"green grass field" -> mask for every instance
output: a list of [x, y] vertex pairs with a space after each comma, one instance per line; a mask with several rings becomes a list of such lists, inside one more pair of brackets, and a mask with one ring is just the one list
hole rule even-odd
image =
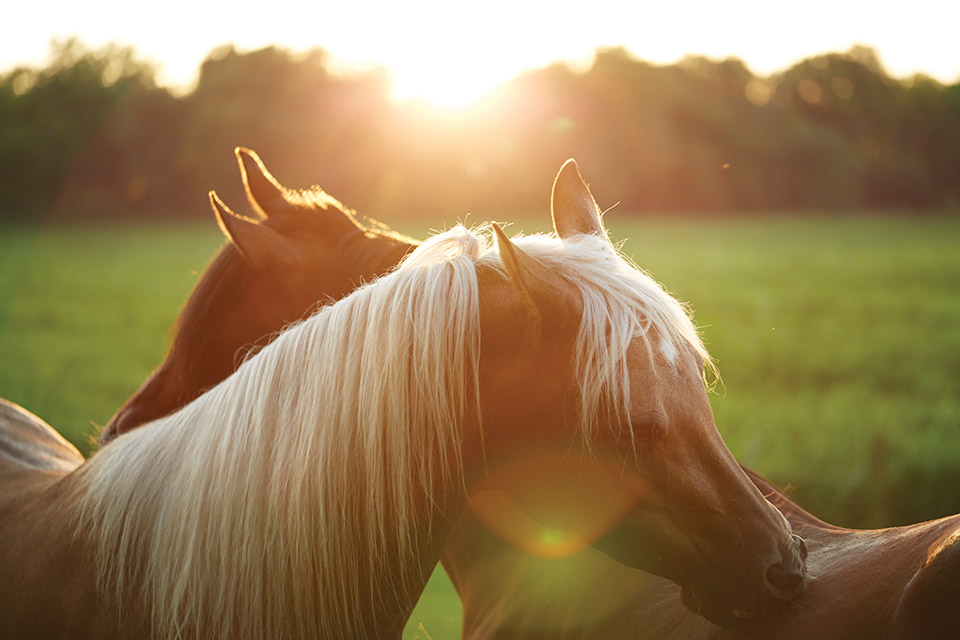
[[[625, 251], [680, 299], [690, 302], [724, 379], [713, 400], [719, 430], [737, 457], [781, 485], [791, 485], [793, 497], [820, 517], [848, 526], [882, 526], [916, 521], [960, 511], [960, 217], [839, 217], [656, 221], [628, 220], [621, 212], [608, 216], [613, 236], [626, 240]], [[90, 437], [162, 359], [173, 318], [222, 238], [211, 224], [65, 227], [0, 227], [0, 395], [39, 414], [88, 454]], [[458, 637], [459, 604], [448, 580], [439, 572], [432, 580], [404, 638], [425, 637], [418, 622], [434, 640]], [[410, 233], [422, 236], [425, 229], [388, 220]]]

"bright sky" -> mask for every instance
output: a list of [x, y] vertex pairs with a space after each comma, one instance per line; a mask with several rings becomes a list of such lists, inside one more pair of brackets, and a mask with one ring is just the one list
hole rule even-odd
[[394, 94], [400, 98], [419, 96], [442, 103], [464, 102], [524, 69], [542, 66], [554, 60], [588, 63], [597, 46], [624, 46], [639, 58], [656, 63], [673, 63], [690, 52], [716, 58], [739, 56], [755, 73], [766, 74], [783, 69], [806, 56], [847, 50], [856, 43], [874, 47], [889, 73], [902, 78], [921, 71], [946, 83], [960, 82], [960, 50], [956, 28], [960, 21], [960, 3], [956, 0], [867, 1], [813, 0], [786, 3], [767, 0], [585, 0], [579, 4], [515, 0], [458, 1], [454, 0], [405, 0], [401, 1], [337, 0], [333, 2], [278, 0], [211, 2], [203, 0], [167, 0], [163, 2], [131, 2], [127, 0], [26, 0], [9, 2], [0, 25], [0, 71], [21, 64], [42, 64], [47, 60], [50, 38], [75, 35], [93, 49], [110, 42], [135, 46], [140, 56], [161, 64], [160, 82], [189, 89], [200, 63], [218, 44], [233, 43], [245, 51], [276, 43], [298, 51], [319, 45], [350, 65], [384, 64], [395, 76]]

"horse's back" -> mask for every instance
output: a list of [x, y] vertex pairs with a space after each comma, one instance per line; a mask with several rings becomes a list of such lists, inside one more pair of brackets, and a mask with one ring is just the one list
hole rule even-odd
[[21, 471], [26, 470], [68, 472], [73, 470], [85, 460], [76, 448], [40, 418], [16, 404], [0, 398], [0, 471]]
[[928, 559], [916, 573], [904, 590], [894, 617], [893, 638], [956, 638], [960, 633], [960, 615], [957, 611], [957, 605], [960, 600], [960, 516], [952, 516], [954, 530], [948, 533], [937, 547], [931, 551]]

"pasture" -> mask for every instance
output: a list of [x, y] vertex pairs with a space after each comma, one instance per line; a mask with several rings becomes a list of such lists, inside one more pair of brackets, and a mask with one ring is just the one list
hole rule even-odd
[[[625, 250], [680, 300], [689, 300], [724, 379], [713, 398], [717, 425], [736, 457], [783, 487], [810, 512], [842, 526], [873, 527], [909, 523], [960, 511], [960, 217], [791, 217], [709, 220], [631, 220], [616, 209], [608, 218], [612, 236], [626, 241]], [[222, 238], [211, 219], [208, 223], [166, 225], [57, 227], [0, 227], [0, 395], [40, 415], [89, 455], [91, 437], [161, 359], [168, 341], [167, 331], [179, 308]], [[459, 605], [449, 582], [438, 572], [413, 617], [405, 637], [455, 638], [459, 628]], [[426, 229], [385, 220], [421, 238]], [[508, 231], [542, 229], [516, 224]]]

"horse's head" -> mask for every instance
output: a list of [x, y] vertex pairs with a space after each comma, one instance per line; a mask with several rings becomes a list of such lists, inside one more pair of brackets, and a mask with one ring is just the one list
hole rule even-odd
[[362, 283], [391, 269], [411, 247], [413, 242], [378, 227], [368, 228], [338, 201], [317, 188], [300, 192], [281, 187], [253, 151], [237, 147], [236, 152], [245, 190], [258, 219], [245, 218], [230, 211], [212, 191], [209, 199], [227, 242], [207, 269], [179, 316], [169, 356], [114, 415], [101, 433], [101, 445], [131, 429], [171, 413], [229, 375], [250, 351], [264, 346], [281, 328], [310, 314], [319, 303], [339, 299]]
[[481, 272], [481, 352], [480, 381], [485, 459], [489, 485], [504, 491], [535, 520], [558, 530], [576, 532], [622, 563], [663, 575], [685, 586], [685, 604], [719, 624], [767, 612], [777, 603], [799, 597], [805, 589], [805, 550], [782, 515], [766, 501], [742, 471], [717, 432], [707, 394], [704, 371], [711, 363], [685, 310], [650, 279], [618, 256], [603, 230], [595, 202], [572, 162], [566, 163], [557, 178], [553, 195], [554, 226], [563, 243], [560, 247], [535, 239], [512, 242], [495, 226], [502, 265]]

